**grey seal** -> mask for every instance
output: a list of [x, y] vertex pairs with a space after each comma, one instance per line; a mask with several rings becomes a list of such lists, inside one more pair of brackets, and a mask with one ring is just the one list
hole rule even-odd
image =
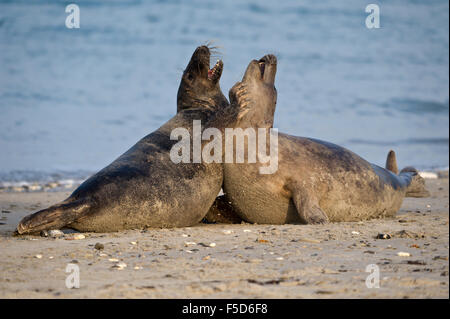
[[109, 165], [85, 181], [65, 201], [22, 218], [15, 231], [19, 234], [32, 233], [44, 230], [66, 227], [81, 231], [98, 232], [106, 232], [149, 227], [173, 227], [188, 226], [198, 223], [204, 217], [214, 201], [221, 188], [223, 179], [223, 166], [217, 163], [174, 163], [170, 157], [170, 150], [177, 141], [170, 139], [171, 131], [176, 128], [186, 128], [192, 136], [193, 120], [200, 120], [204, 127], [223, 128], [234, 124], [236, 113], [228, 109], [230, 105], [220, 89], [219, 81], [223, 70], [223, 62], [219, 61], [210, 69], [210, 49], [206, 46], [200, 46], [194, 52], [182, 76], [177, 96], [177, 114], [157, 130], [143, 138], [127, 151]]
[[[331, 143], [312, 138], [300, 137], [278, 133], [278, 170], [272, 174], [260, 174], [259, 169], [263, 164], [251, 163], [247, 160], [243, 163], [224, 163], [224, 190], [226, 197], [219, 200], [230, 203], [238, 216], [248, 222], [266, 224], [277, 224], [292, 223], [315, 224], [343, 221], [355, 221], [392, 216], [398, 211], [405, 196], [424, 197], [429, 195], [424, 186], [424, 181], [415, 169], [409, 166], [398, 173], [394, 151], [389, 152], [386, 169], [370, 163], [351, 151]], [[229, 97], [231, 104], [239, 104], [240, 113], [237, 126], [243, 128], [272, 128], [277, 96], [277, 92], [274, 85], [277, 65], [277, 58], [271, 54], [260, 59], [251, 61], [247, 68], [242, 81], [237, 83], [230, 91]]]

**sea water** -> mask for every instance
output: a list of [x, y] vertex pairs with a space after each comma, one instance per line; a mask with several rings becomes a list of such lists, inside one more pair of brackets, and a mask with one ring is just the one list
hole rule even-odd
[[[24, 181], [81, 180], [107, 165], [144, 136], [158, 128], [176, 113], [176, 94], [182, 72], [196, 46], [210, 42], [218, 48], [211, 65], [220, 57], [225, 63], [221, 86], [225, 94], [242, 76], [249, 61], [270, 52], [278, 56], [278, 70], [276, 80], [278, 99], [274, 125], [281, 132], [321, 139], [344, 146], [372, 162], [383, 166], [389, 149], [396, 150], [399, 168], [409, 165], [422, 169], [448, 168], [449, 136], [449, 4], [447, 0], [421, 1], [377, 1], [380, 11], [380, 28], [366, 28], [368, 1], [262, 1], [218, 1], [206, 0], [184, 1], [130, 1], [108, 0], [38, 1], [34, 0], [0, 1], [0, 184], [5, 185]], [[65, 7], [74, 2], [80, 9], [80, 28], [67, 29]]]

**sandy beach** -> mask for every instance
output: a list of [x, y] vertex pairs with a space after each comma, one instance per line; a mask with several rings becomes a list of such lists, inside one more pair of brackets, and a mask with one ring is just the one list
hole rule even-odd
[[[317, 226], [298, 225], [204, 224], [187, 228], [137, 230], [106, 234], [84, 233], [85, 238], [79, 239], [68, 231], [60, 238], [29, 236], [13, 237], [13, 231], [19, 220], [28, 213], [48, 206], [65, 198], [71, 192], [34, 192], [24, 193], [8, 192], [0, 193], [0, 248], [2, 257], [0, 263], [0, 298], [449, 298], [449, 256], [449, 179], [445, 178], [425, 180], [431, 198], [406, 198], [398, 215], [391, 219], [349, 223], [339, 223]], [[66, 268], [69, 263], [78, 266], [80, 275], [80, 288], [66, 288]], [[379, 288], [367, 288], [366, 279], [371, 274], [369, 265], [377, 265], [379, 272]], [[390, 239], [377, 239], [378, 234], [384, 234]]]

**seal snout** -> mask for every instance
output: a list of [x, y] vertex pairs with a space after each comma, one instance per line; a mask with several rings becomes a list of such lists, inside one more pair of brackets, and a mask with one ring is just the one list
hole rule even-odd
[[193, 72], [205, 77], [209, 80], [213, 82], [217, 82], [220, 78], [223, 70], [223, 61], [219, 59], [211, 69], [210, 66], [210, 60], [211, 52], [208, 46], [203, 45], [198, 47], [195, 51], [192, 57], [189, 69]]

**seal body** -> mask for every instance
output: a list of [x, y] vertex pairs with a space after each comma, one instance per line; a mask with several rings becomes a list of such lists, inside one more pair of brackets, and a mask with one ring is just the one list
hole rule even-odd
[[178, 127], [188, 131], [192, 140], [193, 120], [200, 120], [204, 128], [211, 126], [220, 128], [235, 124], [226, 121], [232, 121], [234, 113], [229, 111], [230, 105], [220, 90], [219, 81], [224, 65], [219, 60], [213, 68], [209, 69], [210, 50], [202, 45], [194, 53], [183, 75], [177, 96], [177, 114], [157, 130], [142, 139], [126, 152], [109, 165], [85, 181], [63, 202], [25, 217], [17, 227], [17, 232], [21, 234], [65, 227], [73, 228], [81, 231], [104, 232], [150, 227], [166, 227], [189, 226], [199, 222], [206, 214], [221, 189], [223, 178], [223, 167], [220, 163], [188, 162], [175, 163], [171, 160], [170, 151], [178, 141], [171, 139], [171, 132]]
[[399, 209], [416, 172], [403, 172], [398, 175], [366, 161], [351, 151], [331, 143], [309, 138], [299, 137], [278, 133], [278, 169], [274, 174], [268, 175], [259, 174], [259, 163], [225, 164], [224, 183], [224, 191], [242, 219], [256, 223], [282, 224], [287, 223], [315, 223], [345, 221], [354, 221], [393, 216]]
[[[399, 175], [368, 162], [349, 150], [334, 144], [310, 138], [299, 137], [278, 133], [278, 169], [272, 174], [261, 174], [260, 168], [266, 164], [248, 162], [248, 153], [244, 163], [224, 163], [224, 191], [239, 217], [248, 222], [267, 224], [301, 223], [314, 224], [342, 221], [357, 221], [366, 219], [393, 216], [401, 206], [403, 199], [408, 193], [426, 195], [421, 178], [413, 168], [408, 168], [401, 171]], [[257, 61], [251, 61], [242, 80], [230, 90], [230, 102], [239, 104], [241, 111], [237, 125], [242, 128], [271, 128], [276, 104], [276, 91], [274, 85], [276, 66], [276, 57], [267, 56]], [[387, 164], [392, 170], [396, 170], [395, 154], [391, 152]], [[266, 150], [270, 148], [268, 130]]]

